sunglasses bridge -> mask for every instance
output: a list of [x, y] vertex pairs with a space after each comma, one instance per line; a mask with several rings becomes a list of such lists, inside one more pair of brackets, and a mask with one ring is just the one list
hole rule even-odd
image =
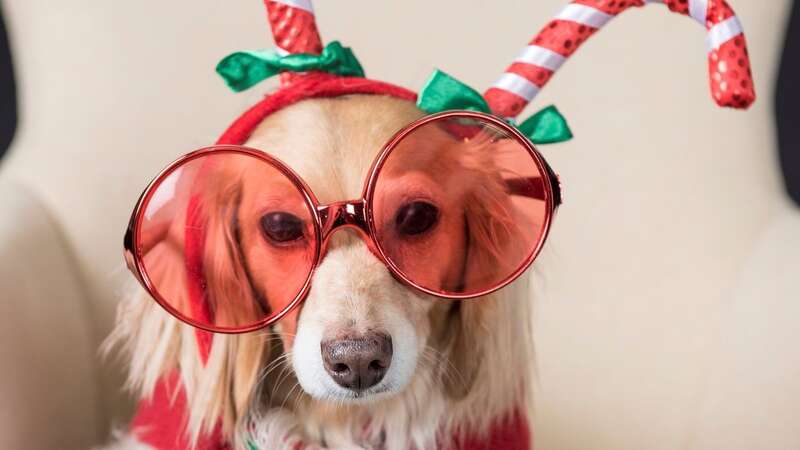
[[366, 201], [363, 199], [355, 200], [331, 203], [332, 204], [317, 206], [317, 212], [321, 223], [320, 235], [321, 242], [320, 251], [321, 256], [325, 254], [328, 246], [330, 236], [338, 229], [343, 228], [353, 229], [362, 239], [367, 245], [370, 251], [377, 256], [380, 255], [370, 234], [365, 211]]

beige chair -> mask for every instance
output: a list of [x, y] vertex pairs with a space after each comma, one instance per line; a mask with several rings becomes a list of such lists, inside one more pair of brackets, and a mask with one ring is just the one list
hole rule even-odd
[[[716, 109], [708, 94], [702, 28], [655, 5], [620, 16], [574, 56], [537, 100], [538, 107], [554, 101], [569, 118], [578, 137], [570, 143], [542, 148], [562, 177], [566, 202], [561, 210], [545, 255], [536, 265], [543, 294], [536, 299], [537, 393], [535, 441], [539, 450], [795, 449], [800, 447], [800, 359], [795, 348], [800, 337], [800, 213], [786, 201], [777, 166], [771, 101], [788, 0], [731, 0], [747, 31], [760, 100], [746, 113]], [[237, 95], [229, 93], [211, 69], [229, 51], [270, 45], [260, 1], [89, 1], [57, 2], [2, 0], [16, 65], [21, 117], [17, 137], [0, 173], [0, 449], [82, 449], [104, 441], [112, 425], [123, 426], [131, 407], [121, 394], [121, 369], [98, 359], [97, 348], [112, 326], [115, 305], [129, 276], [123, 266], [120, 241], [131, 208], [142, 187], [164, 164], [188, 150], [211, 143], [227, 124], [271, 84]], [[540, 26], [562, 6], [563, 0], [521, 2], [449, 1], [376, 2], [339, 0], [316, 3], [323, 37], [352, 45], [371, 76], [417, 89], [437, 66], [477, 87], [488, 86]]]

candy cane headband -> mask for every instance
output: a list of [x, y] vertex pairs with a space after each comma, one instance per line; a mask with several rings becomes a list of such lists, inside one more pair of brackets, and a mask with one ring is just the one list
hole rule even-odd
[[[533, 38], [495, 84], [484, 93], [485, 102], [493, 113], [508, 118], [516, 117], [535, 97], [566, 60], [592, 35], [620, 13], [632, 7], [641, 7], [648, 3], [664, 3], [671, 11], [691, 17], [706, 28], [711, 92], [715, 101], [722, 107], [746, 108], [756, 100], [747, 48], [741, 24], [725, 0], [573, 0]], [[351, 51], [334, 42], [323, 48], [310, 0], [265, 0], [276, 47], [275, 51], [239, 52], [224, 59], [217, 69], [234, 90], [243, 90], [270, 76], [281, 73], [281, 84], [285, 88], [315, 72], [326, 72], [342, 77], [363, 77], [363, 70]]]
[[[420, 109], [429, 113], [452, 109], [467, 109], [493, 113], [510, 120], [516, 117], [582, 43], [619, 13], [633, 6], [645, 6], [644, 0], [574, 0], [539, 32], [495, 84], [482, 95], [446, 74], [437, 70], [418, 95], [397, 86], [364, 78], [363, 70], [351, 51], [335, 41], [323, 47], [317, 28], [311, 0], [264, 0], [276, 45], [276, 50], [237, 52], [223, 59], [216, 69], [231, 88], [238, 91], [250, 88], [265, 78], [280, 74], [282, 87], [241, 115], [218, 140], [218, 144], [244, 144], [257, 126], [269, 114], [304, 99], [354, 94], [385, 95], [416, 102]], [[709, 68], [712, 95], [721, 107], [747, 108], [755, 99], [749, 59], [741, 26], [725, 0], [662, 0], [671, 11], [690, 16], [708, 28]], [[571, 134], [564, 120], [553, 107], [547, 107], [519, 124], [518, 128], [535, 143], [559, 142], [570, 138]], [[202, 309], [202, 277], [199, 270], [201, 247], [204, 238], [201, 233], [186, 232], [187, 277], [193, 304]], [[200, 353], [205, 360], [210, 350], [211, 334], [197, 330]], [[187, 222], [187, 230], [199, 230], [204, 227]]]
[[755, 99], [755, 95], [748, 53], [742, 27], [730, 6], [723, 0], [631, 0], [627, 1], [587, 0], [574, 0], [569, 4], [531, 40], [529, 44], [490, 89], [484, 95], [495, 113], [502, 116], [514, 117], [529, 103], [562, 65], [586, 40], [620, 13], [632, 7], [641, 7], [648, 3], [664, 3], [671, 11], [692, 17], [707, 29], [707, 40], [711, 95], [719, 106], [747, 109]]

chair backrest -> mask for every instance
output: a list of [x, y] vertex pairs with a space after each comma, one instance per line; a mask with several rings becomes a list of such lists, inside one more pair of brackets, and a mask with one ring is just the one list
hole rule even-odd
[[4, 21], [2, 15], [2, 11], [0, 11], [0, 98], [4, 99], [0, 106], [0, 158], [2, 158], [10, 143], [16, 129], [17, 117], [16, 92], [7, 35]]

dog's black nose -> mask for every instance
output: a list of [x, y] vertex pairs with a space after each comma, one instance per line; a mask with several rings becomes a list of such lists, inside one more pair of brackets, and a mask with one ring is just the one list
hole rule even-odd
[[325, 369], [340, 386], [354, 390], [361, 390], [369, 388], [379, 383], [386, 373], [391, 363], [393, 351], [391, 337], [385, 333], [369, 332], [362, 336], [328, 340], [321, 342], [321, 352]]

